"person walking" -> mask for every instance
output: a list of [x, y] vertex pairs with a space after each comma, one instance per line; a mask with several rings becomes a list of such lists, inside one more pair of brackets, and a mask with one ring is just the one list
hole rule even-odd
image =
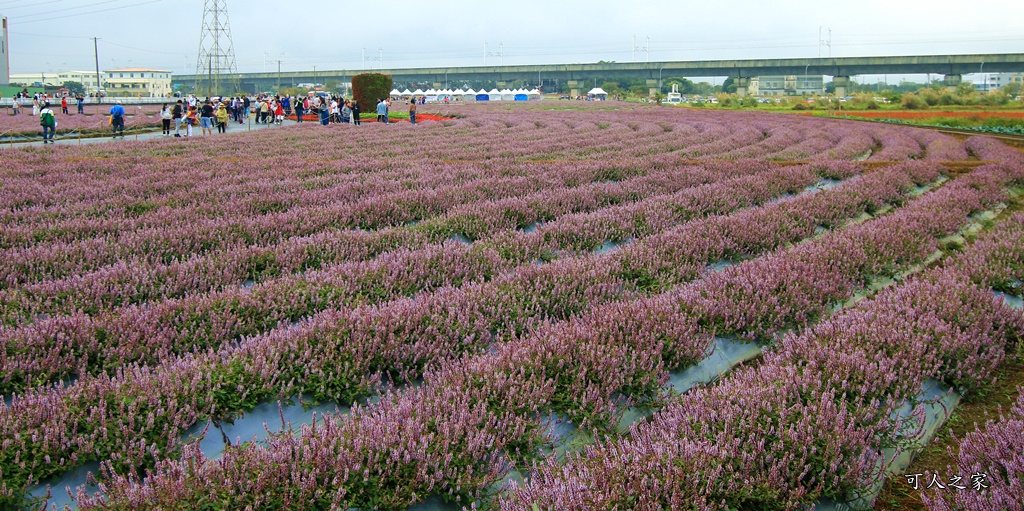
[[280, 100], [284, 110], [284, 115], [291, 115], [292, 108], [291, 104], [291, 100], [290, 96], [286, 95]]
[[345, 123], [352, 124], [352, 115], [351, 102], [345, 100], [341, 109], [341, 118], [340, 122]]
[[285, 114], [284, 110], [283, 105], [280, 101], [276, 101], [274, 107], [275, 124], [282, 126]]
[[180, 138], [180, 130], [183, 120], [184, 116], [183, 105], [183, 101], [179, 99], [175, 104], [172, 110], [172, 118], [175, 124], [175, 131], [174, 136]]
[[40, 115], [40, 103], [38, 98], [38, 94], [36, 94], [33, 98], [33, 116], [37, 116]]
[[270, 103], [269, 99], [264, 99], [258, 104], [259, 108], [259, 116], [260, 122], [265, 124], [269, 123], [270, 111]]
[[160, 115], [162, 122], [162, 132], [163, 136], [170, 136], [170, 127], [171, 121], [173, 117], [172, 111], [168, 104], [164, 103], [161, 110]]
[[301, 99], [296, 98], [294, 102], [294, 106], [296, 115], [296, 119], [299, 123], [303, 122], [304, 108], [303, 101], [302, 103]]
[[330, 123], [330, 113], [329, 109], [326, 104], [320, 106], [319, 111], [319, 119], [321, 124], [325, 126]]
[[190, 106], [187, 111], [185, 115], [186, 133], [185, 137], [193, 137], [193, 127], [196, 123], [198, 114], [196, 107]]
[[[244, 114], [244, 119], [248, 119], [250, 115], [251, 103], [250, 99], [248, 95], [243, 97], [242, 103]], [[244, 121], [240, 119], [239, 123], [242, 124]]]
[[125, 110], [118, 99], [110, 111], [110, 121], [113, 133], [112, 138], [117, 136], [119, 132], [122, 137], [124, 137], [125, 118], [124, 120]]
[[330, 100], [329, 105], [330, 119], [333, 124], [339, 122], [340, 113], [339, 108], [339, 104], [336, 98], [332, 97]]
[[416, 117], [417, 103], [414, 98], [409, 104], [409, 116], [411, 124], [416, 124]]
[[226, 105], [225, 103], [221, 102], [216, 113], [217, 125], [218, 133], [226, 133], [226, 129], [229, 122], [229, 116]]
[[210, 100], [206, 100], [203, 104], [201, 111], [200, 118], [202, 133], [204, 136], [208, 134], [213, 135], [213, 130], [214, 108]]
[[361, 110], [359, 104], [357, 100], [353, 98], [352, 103], [352, 117], [354, 125], [360, 125], [361, 123], [360, 114], [361, 116]]
[[387, 123], [387, 106], [383, 98], [380, 98], [378, 102], [376, 107], [377, 119], [378, 122]]
[[53, 140], [55, 132], [56, 122], [53, 111], [49, 107], [49, 103], [47, 102], [40, 111], [39, 119], [43, 130], [43, 138], [44, 145], [47, 143], [55, 143]]

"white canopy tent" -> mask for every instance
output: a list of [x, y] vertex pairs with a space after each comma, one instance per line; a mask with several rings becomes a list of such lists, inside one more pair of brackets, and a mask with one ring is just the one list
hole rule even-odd
[[588, 92], [587, 95], [592, 97], [597, 100], [607, 100], [607, 92], [603, 90], [603, 89], [599, 87], [595, 87]]

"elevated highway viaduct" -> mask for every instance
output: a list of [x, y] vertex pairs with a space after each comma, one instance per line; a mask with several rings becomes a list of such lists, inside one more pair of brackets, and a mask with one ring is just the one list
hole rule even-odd
[[436, 89], [456, 82], [475, 81], [508, 82], [522, 80], [538, 86], [546, 82], [566, 83], [576, 91], [588, 80], [618, 78], [644, 78], [652, 89], [660, 89], [664, 77], [701, 77], [724, 76], [733, 77], [740, 95], [745, 95], [752, 77], [774, 75], [826, 75], [834, 77], [837, 95], [844, 96], [851, 76], [886, 74], [941, 74], [949, 85], [958, 85], [963, 74], [991, 72], [1024, 72], [1024, 53], [1001, 54], [895, 56], [687, 61], [570, 64], [441, 67], [385, 69], [349, 69], [248, 73], [218, 77], [207, 74], [173, 76], [173, 84], [197, 85], [197, 91], [205, 91], [210, 82], [218, 84], [215, 88], [226, 94], [232, 79], [236, 80], [242, 90], [251, 92], [270, 90], [295, 83], [325, 83], [329, 81], [348, 81], [353, 75], [366, 72], [378, 72], [391, 75], [396, 83], [431, 83]]

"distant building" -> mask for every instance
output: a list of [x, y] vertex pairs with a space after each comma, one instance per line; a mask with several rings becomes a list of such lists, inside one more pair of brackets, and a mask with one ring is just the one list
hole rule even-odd
[[9, 74], [9, 83], [13, 85], [31, 86], [35, 84], [52, 85], [57, 85], [56, 78], [57, 73], [43, 73], [27, 73]]
[[57, 73], [57, 86], [69, 81], [81, 83], [84, 87], [88, 94], [101, 87], [97, 80], [97, 76], [95, 71], [66, 71]]
[[751, 78], [748, 88], [748, 94], [762, 96], [805, 95], [824, 94], [824, 77], [820, 75], [776, 75], [774, 76], [761, 76]]
[[990, 74], [985, 74], [975, 77], [973, 85], [977, 91], [982, 92], [994, 91], [1012, 83], [1016, 83], [1024, 86], [1024, 73], [992, 73]]
[[69, 81], [81, 83], [88, 92], [94, 92], [97, 86], [97, 79], [95, 71], [59, 71], [51, 73], [30, 73], [14, 74], [9, 77], [11, 84], [18, 84], [26, 86], [30, 86], [36, 83], [46, 84], [50, 86], [60, 86]]
[[0, 86], [6, 86], [10, 84], [9, 72], [8, 32], [8, 20], [6, 16], [0, 16], [0, 20], [2, 20], [2, 33], [0, 33]]
[[109, 70], [104, 73], [104, 88], [108, 96], [119, 96], [166, 97], [173, 92], [171, 85], [171, 71], [145, 68], [124, 68], [120, 69]]

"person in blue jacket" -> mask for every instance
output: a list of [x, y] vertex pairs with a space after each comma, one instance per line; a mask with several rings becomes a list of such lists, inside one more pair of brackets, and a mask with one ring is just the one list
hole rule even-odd
[[111, 123], [114, 138], [119, 134], [120, 134], [123, 139], [124, 134], [124, 129], [125, 123], [124, 119], [125, 111], [118, 100], [115, 105], [110, 109]]
[[327, 126], [330, 122], [330, 113], [327, 104], [322, 104], [319, 108], [319, 119], [321, 124]]
[[379, 98], [376, 108], [377, 116], [377, 121], [386, 124], [388, 123], [388, 114], [387, 105], [384, 98]]

